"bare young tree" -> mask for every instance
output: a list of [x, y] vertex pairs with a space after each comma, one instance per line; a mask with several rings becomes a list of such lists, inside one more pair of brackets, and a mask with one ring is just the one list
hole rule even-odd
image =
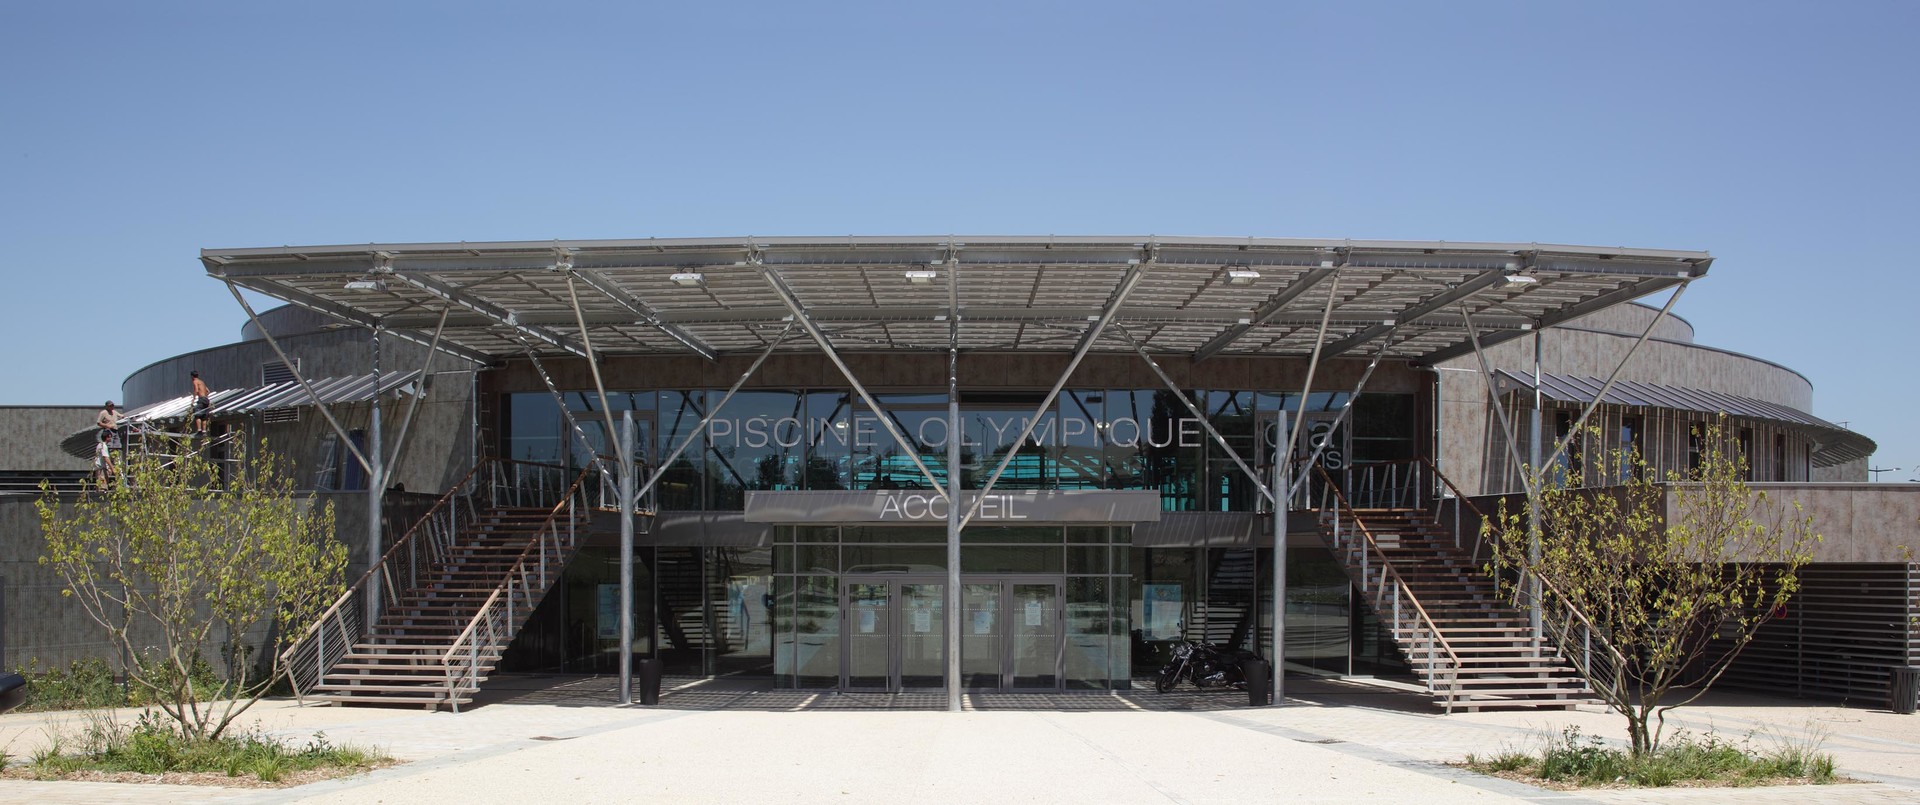
[[1581, 489], [1581, 478], [1551, 471], [1538, 474], [1539, 547], [1535, 559], [1527, 517], [1502, 507], [1482, 527], [1494, 548], [1490, 569], [1518, 606], [1538, 611], [1550, 634], [1606, 705], [1626, 718], [1635, 755], [1657, 750], [1667, 711], [1693, 702], [1720, 678], [1764, 623], [1781, 611], [1799, 587], [1799, 574], [1820, 538], [1797, 502], [1783, 503], [1747, 483], [1746, 459], [1728, 437], [1722, 421], [1696, 425], [1690, 437], [1689, 469], [1658, 474], [1632, 449], [1602, 450], [1595, 468], [1612, 486]]
[[47, 547], [39, 562], [61, 575], [65, 590], [129, 657], [128, 679], [193, 738], [216, 739], [282, 675], [277, 643], [303, 626], [341, 594], [347, 548], [334, 538], [331, 506], [314, 506], [296, 492], [281, 462], [265, 449], [241, 450], [237, 468], [219, 466], [202, 455], [203, 446], [183, 441], [161, 451], [127, 455], [119, 481], [68, 499], [49, 491], [35, 502]]

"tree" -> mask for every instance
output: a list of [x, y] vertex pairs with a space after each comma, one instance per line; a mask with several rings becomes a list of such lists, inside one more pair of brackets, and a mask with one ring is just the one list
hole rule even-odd
[[1494, 554], [1490, 569], [1518, 606], [1538, 612], [1547, 629], [1605, 705], [1626, 718], [1635, 755], [1656, 751], [1667, 711], [1693, 702], [1718, 680], [1764, 623], [1782, 611], [1798, 587], [1799, 574], [1820, 539], [1797, 502], [1785, 505], [1747, 484], [1745, 459], [1727, 437], [1723, 419], [1694, 426], [1689, 470], [1659, 475], [1631, 449], [1605, 452], [1594, 469], [1617, 486], [1579, 489], [1581, 479], [1564, 472], [1535, 473], [1541, 542], [1537, 560], [1531, 556], [1527, 518], [1502, 506], [1482, 527]]
[[347, 548], [334, 538], [331, 505], [313, 506], [297, 495], [283, 464], [265, 449], [238, 451], [237, 468], [226, 472], [190, 442], [175, 442], [160, 450], [127, 455], [119, 482], [66, 499], [48, 490], [35, 504], [47, 545], [40, 564], [51, 567], [65, 583], [63, 594], [74, 599], [129, 657], [128, 680], [193, 738], [215, 739], [280, 677], [279, 644], [306, 625], [342, 593]]

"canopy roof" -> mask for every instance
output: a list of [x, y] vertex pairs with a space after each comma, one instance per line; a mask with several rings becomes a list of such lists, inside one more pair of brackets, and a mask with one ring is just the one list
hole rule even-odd
[[[311, 380], [312, 395], [295, 380], [247, 388], [213, 390], [209, 396], [211, 417], [216, 418], [312, 405], [365, 402], [375, 394], [371, 373]], [[193, 396], [187, 395], [164, 400], [121, 412], [120, 424], [142, 426], [167, 426], [186, 422], [192, 415]], [[418, 370], [382, 372], [378, 392], [385, 397], [402, 394], [417, 395], [423, 388], [415, 382], [422, 376]], [[88, 427], [67, 436], [62, 442], [62, 449], [75, 457], [92, 458], [98, 428]]]
[[[1428, 363], [1471, 352], [1463, 307], [1489, 344], [1703, 277], [1713, 259], [1705, 252], [1519, 244], [1237, 238], [985, 236], [979, 237], [816, 237], [397, 244], [202, 250], [208, 274], [261, 294], [425, 343], [447, 310], [442, 349], [482, 363], [528, 353], [598, 355], [694, 353], [709, 357], [764, 348], [790, 321], [787, 293], [842, 351], [947, 349], [954, 320], [960, 349], [976, 351], [1071, 351], [1081, 333], [1117, 299], [1117, 313], [1096, 351], [1126, 350], [1132, 338], [1157, 353], [1311, 355], [1330, 292], [1334, 299], [1323, 357], [1372, 353], [1386, 343], [1387, 357]], [[796, 336], [779, 348], [801, 352], [818, 348]]]
[[[1649, 407], [1718, 414], [1777, 423], [1808, 433], [1815, 443], [1813, 461], [1816, 466], [1827, 467], [1870, 456], [1877, 446], [1871, 439], [1840, 426], [1794, 408], [1753, 398], [1694, 388], [1629, 381], [1617, 381], [1607, 392], [1604, 403], [1627, 406]], [[1543, 373], [1540, 380], [1541, 394], [1545, 399], [1586, 405], [1593, 402], [1605, 384], [1600, 378]], [[1504, 390], [1531, 390], [1535, 387], [1529, 375], [1499, 369], [1496, 373]]]

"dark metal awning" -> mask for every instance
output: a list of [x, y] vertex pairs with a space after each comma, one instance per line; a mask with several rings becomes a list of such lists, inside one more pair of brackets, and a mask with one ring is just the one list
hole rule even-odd
[[[217, 418], [314, 405], [365, 402], [373, 396], [374, 383], [371, 373], [320, 379], [311, 382], [312, 395], [295, 380], [248, 388], [216, 390], [210, 394], [211, 416]], [[120, 421], [125, 425], [148, 426], [167, 426], [182, 423], [191, 418], [193, 397], [187, 395], [153, 403], [123, 412]], [[383, 397], [398, 394], [417, 395], [420, 391], [420, 372], [411, 370], [382, 373], [378, 391]], [[64, 451], [79, 458], [92, 458], [97, 429], [90, 427], [67, 436], [61, 443]]]
[[[1694, 388], [1630, 381], [1616, 381], [1603, 400], [1604, 404], [1671, 409], [1711, 414], [1720, 414], [1781, 424], [1808, 432], [1815, 442], [1813, 461], [1816, 466], [1825, 467], [1869, 457], [1877, 445], [1869, 438], [1795, 408], [1753, 398]], [[1542, 373], [1540, 384], [1541, 394], [1545, 399], [1584, 405], [1593, 403], [1605, 383], [1600, 378]], [[1502, 369], [1495, 372], [1504, 391], [1523, 390], [1531, 392], [1534, 387], [1531, 376]]]
[[[726, 354], [755, 352], [775, 340], [793, 316], [787, 297], [843, 351], [945, 349], [956, 340], [963, 351], [1071, 351], [1090, 322], [1120, 302], [1097, 351], [1128, 351], [1136, 341], [1157, 354], [1213, 355], [1313, 355], [1323, 315], [1329, 323], [1322, 357], [1371, 355], [1382, 348], [1389, 359], [1435, 362], [1470, 352], [1467, 317], [1490, 345], [1704, 276], [1713, 258], [1704, 252], [1526, 244], [1181, 237], [946, 236], [688, 239], [403, 244], [202, 250], [207, 273], [244, 289], [424, 344], [446, 315], [441, 349], [479, 363], [526, 355]], [[817, 348], [797, 337], [778, 347], [792, 352]]]

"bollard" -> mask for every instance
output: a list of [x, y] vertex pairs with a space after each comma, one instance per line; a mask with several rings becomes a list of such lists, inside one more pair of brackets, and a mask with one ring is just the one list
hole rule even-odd
[[1268, 705], [1271, 701], [1271, 665], [1262, 659], [1251, 658], [1242, 661], [1241, 668], [1249, 700], [1249, 705], [1257, 707]]
[[635, 664], [636, 677], [640, 690], [639, 703], [643, 705], [657, 705], [660, 699], [663, 670], [663, 662], [656, 658], [639, 659]]

